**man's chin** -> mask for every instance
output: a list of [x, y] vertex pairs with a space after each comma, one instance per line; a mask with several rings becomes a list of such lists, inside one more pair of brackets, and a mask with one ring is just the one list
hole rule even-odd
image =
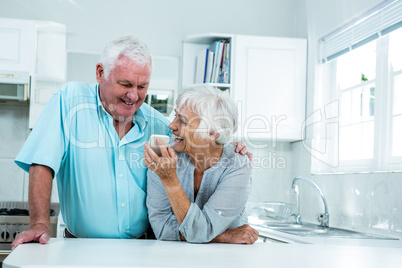
[[114, 116], [113, 117], [115, 121], [122, 122], [122, 123], [127, 121], [129, 120], [131, 121], [135, 112], [125, 112], [123, 113], [118, 113]]
[[125, 117], [131, 117], [138, 111], [139, 107], [137, 105], [133, 105], [133, 106], [129, 108], [127, 107], [122, 108], [117, 110], [116, 113], [117, 111], [118, 116]]

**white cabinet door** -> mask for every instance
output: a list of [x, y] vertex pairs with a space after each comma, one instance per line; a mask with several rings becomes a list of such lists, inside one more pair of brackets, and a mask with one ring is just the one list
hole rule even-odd
[[305, 116], [306, 72], [306, 61], [307, 41], [303, 39], [251, 36], [235, 36], [233, 88], [233, 95], [239, 107], [239, 129], [235, 136], [238, 139], [262, 139], [284, 141], [302, 140], [302, 126]]
[[50, 22], [44, 22], [36, 22], [37, 34], [37, 55], [35, 75], [40, 79], [53, 80], [60, 80], [64, 81], [66, 78], [66, 26]]
[[32, 61], [34, 46], [34, 21], [10, 19], [0, 18], [0, 70], [24, 71], [29, 72], [32, 70]]
[[50, 98], [65, 82], [66, 78], [66, 59], [67, 55], [66, 50], [66, 26], [57, 23], [46, 21], [36, 21], [36, 49], [35, 53], [36, 57], [35, 63], [34, 74], [32, 75], [31, 84], [30, 114], [29, 119], [29, 128], [33, 128], [43, 109]]

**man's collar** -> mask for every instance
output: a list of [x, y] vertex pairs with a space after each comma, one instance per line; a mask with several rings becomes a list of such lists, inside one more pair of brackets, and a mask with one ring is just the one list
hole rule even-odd
[[141, 105], [141, 106], [134, 115], [133, 120], [134, 123], [138, 124], [141, 130], [144, 130], [148, 123], [148, 122], [145, 117], [143, 111], [143, 105]]
[[106, 111], [104, 108], [100, 98], [100, 86], [98, 82], [96, 85], [96, 94], [97, 104], [97, 108], [98, 106], [101, 112], [103, 110], [105, 113]]

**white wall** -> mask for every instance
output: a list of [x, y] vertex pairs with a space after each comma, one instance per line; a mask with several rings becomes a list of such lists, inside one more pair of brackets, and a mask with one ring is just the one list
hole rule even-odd
[[256, 0], [245, 1], [241, 0], [206, 0], [202, 1], [190, 0], [150, 0], [146, 1], [132, 0], [107, 1], [91, 0], [0, 0], [0, 17], [20, 18], [40, 20], [50, 20], [67, 25], [67, 49], [74, 51], [91, 51], [100, 52], [108, 41], [121, 35], [134, 34], [148, 44], [153, 54], [157, 55], [176, 56], [181, 56], [181, 42], [186, 35], [211, 32], [241, 34], [304, 37], [306, 36], [305, 13], [300, 11], [298, 0], [283, 0], [279, 1], [269, 0], [264, 1]]
[[[310, 175], [311, 157], [300, 141], [292, 144], [292, 158], [291, 177], [304, 176], [316, 182], [326, 196], [330, 215], [330, 225], [357, 228], [367, 228], [372, 231], [378, 231], [391, 232], [397, 235], [402, 235], [402, 199], [398, 198], [402, 193], [402, 173], [368, 174], [322, 175]], [[334, 1], [324, 0], [305, 0], [307, 13], [308, 36], [309, 46], [308, 80], [307, 103], [307, 116], [313, 113], [315, 103], [314, 98], [318, 97], [314, 90], [314, 69], [317, 62], [317, 42], [319, 38], [327, 34], [382, 2], [382, 0], [340, 0]], [[315, 222], [315, 214], [324, 210], [318, 194], [307, 185], [301, 185], [301, 210], [303, 218], [307, 221]], [[311, 139], [311, 132], [306, 136]]]
[[[266, 1], [256, 0], [245, 1], [239, 0], [207, 0], [203, 1], [187, 0], [150, 0], [146, 1], [130, 0], [109, 1], [81, 0], [0, 0], [0, 17], [26, 19], [55, 21], [66, 25], [67, 31], [67, 50], [75, 53], [70, 53], [70, 62], [82, 53], [87, 53], [85, 66], [91, 66], [91, 62], [96, 62], [96, 57], [90, 56], [101, 53], [106, 43], [115, 37], [132, 33], [147, 43], [154, 55], [180, 57], [182, 52], [182, 41], [185, 36], [192, 34], [215, 32], [222, 33], [292, 37], [307, 37], [306, 17], [303, 2], [296, 0]], [[12, 162], [27, 137], [27, 124], [28, 108], [23, 106], [4, 105], [0, 103], [0, 137], [6, 137], [1, 140], [0, 167], [0, 201], [27, 201], [27, 176]], [[277, 187], [288, 188], [282, 181], [290, 176], [291, 156], [291, 147], [288, 142], [266, 150], [254, 150], [255, 157], [262, 159], [261, 165], [256, 166], [254, 174], [254, 184], [251, 200], [275, 200], [281, 197]], [[77, 73], [73, 68], [79, 68], [84, 65], [74, 67], [70, 63], [67, 76], [77, 78]], [[275, 166], [274, 161], [283, 161], [287, 162], [285, 168]], [[92, 70], [83, 70], [85, 78], [94, 73], [95, 65]], [[55, 190], [51, 201], [57, 201], [57, 194]], [[18, 131], [18, 135], [13, 135], [14, 131]]]

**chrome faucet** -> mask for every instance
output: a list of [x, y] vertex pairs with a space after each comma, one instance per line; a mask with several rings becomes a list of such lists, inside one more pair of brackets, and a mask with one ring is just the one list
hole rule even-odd
[[[314, 182], [306, 178], [302, 177], [296, 177], [293, 179], [292, 186], [292, 190], [293, 188], [296, 192], [297, 185], [296, 187], [296, 181], [298, 180], [302, 180], [306, 182], [318, 191], [322, 199], [324, 204], [325, 212], [323, 213], [318, 213], [317, 215], [317, 219], [320, 224], [321, 227], [329, 227], [329, 216], [327, 206], [326, 199], [321, 190]], [[301, 224], [301, 218], [300, 211], [299, 209], [298, 214], [297, 214], [292, 215], [295, 217], [296, 223]]]

